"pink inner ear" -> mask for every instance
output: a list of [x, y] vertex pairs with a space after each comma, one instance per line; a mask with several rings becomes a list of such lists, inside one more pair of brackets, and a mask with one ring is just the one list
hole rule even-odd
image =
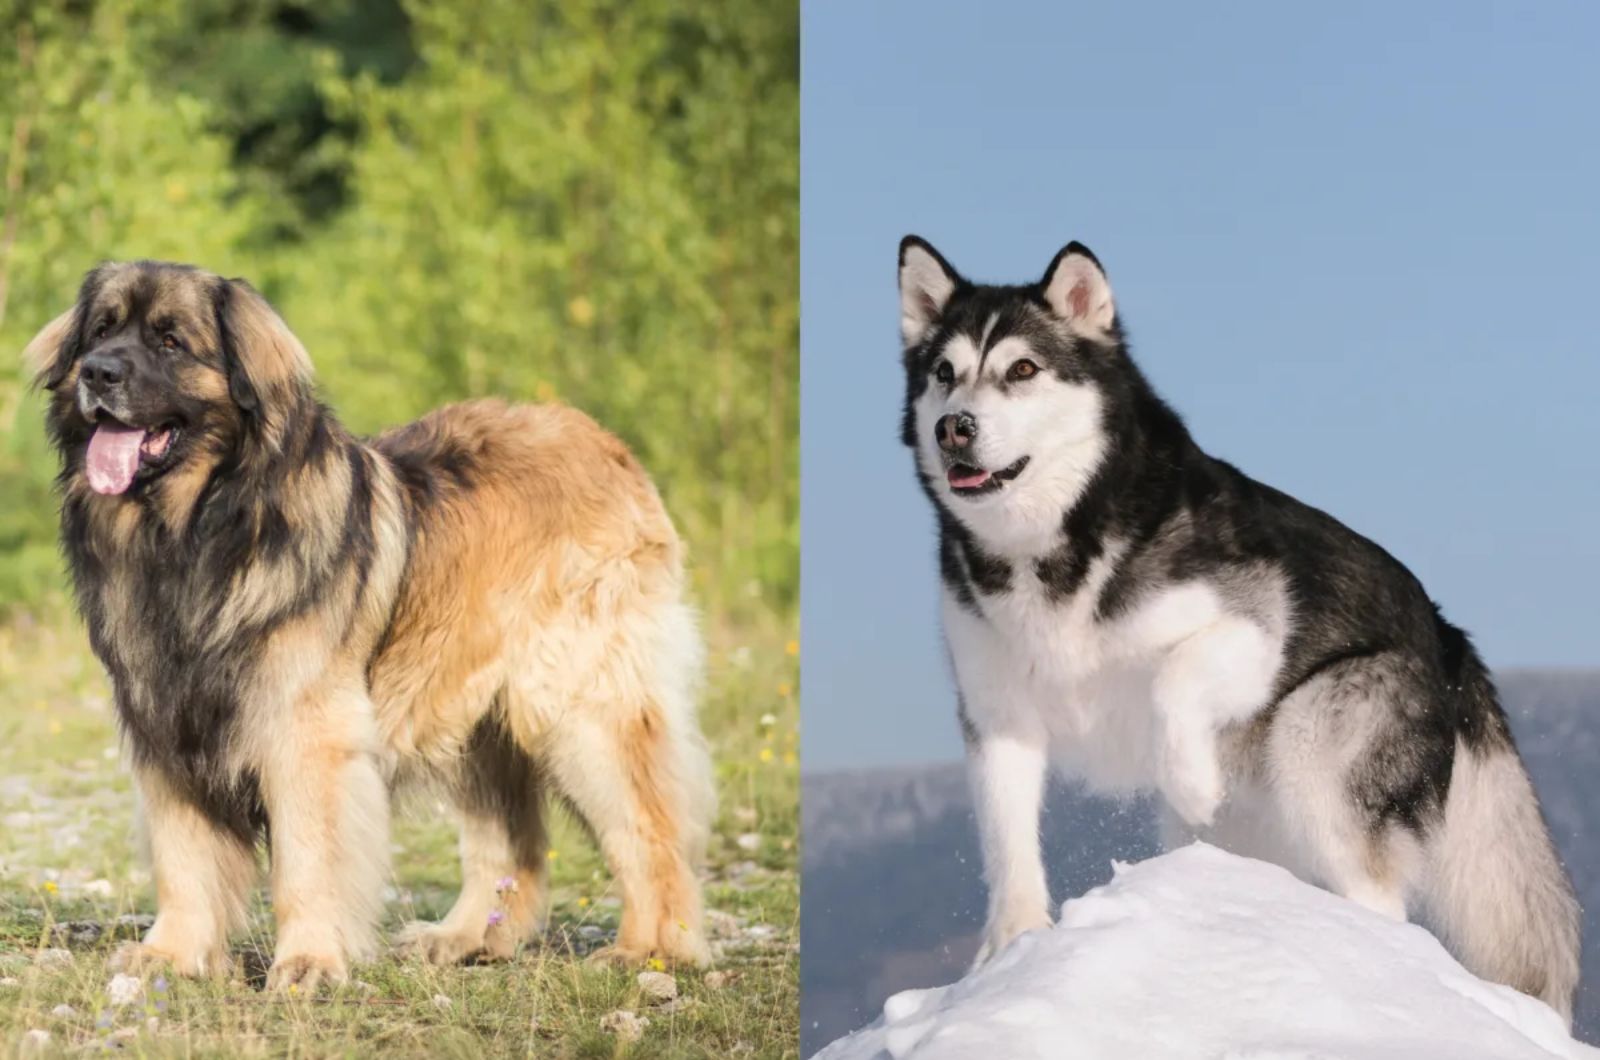
[[1087, 281], [1080, 281], [1072, 287], [1068, 294], [1067, 299], [1073, 318], [1082, 318], [1088, 315], [1090, 307], [1091, 290]]
[[939, 316], [940, 311], [940, 307], [933, 297], [925, 292], [921, 292], [920, 298], [926, 318], [931, 321]]

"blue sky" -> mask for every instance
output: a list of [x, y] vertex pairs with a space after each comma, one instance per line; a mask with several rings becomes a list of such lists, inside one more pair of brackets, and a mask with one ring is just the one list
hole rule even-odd
[[1600, 343], [1595, 340], [1600, 268], [1600, 4], [1112, 4], [806, 0], [803, 6], [802, 311], [803, 756], [807, 770], [953, 758], [960, 749], [938, 620], [932, 520], [896, 435], [901, 390], [894, 266], [898, 238], [916, 231], [974, 280], [1031, 281], [1067, 240], [1085, 241], [1105, 263], [1140, 363], [1207, 450], [1337, 516], [1405, 561], [1495, 665], [1600, 666]]

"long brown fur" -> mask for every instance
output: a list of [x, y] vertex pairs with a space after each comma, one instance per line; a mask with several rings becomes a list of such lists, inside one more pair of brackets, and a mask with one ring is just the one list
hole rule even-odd
[[[314, 396], [307, 351], [254, 289], [189, 267], [141, 262], [103, 266], [88, 276], [75, 307], [45, 327], [27, 350], [51, 396], [46, 425], [61, 452], [62, 539], [93, 646], [108, 669], [141, 797], [158, 893], [158, 920], [126, 961], [161, 960], [192, 974], [226, 967], [228, 932], [239, 924], [255, 873], [254, 842], [270, 834], [271, 889], [279, 928], [271, 985], [314, 985], [373, 953], [387, 868], [389, 795], [408, 779], [442, 780], [461, 810], [462, 893], [441, 923], [412, 926], [404, 942], [431, 961], [509, 956], [543, 924], [547, 796], [564, 797], [592, 828], [622, 892], [624, 911], [615, 956], [705, 961], [696, 865], [713, 812], [709, 763], [693, 710], [702, 653], [692, 613], [683, 600], [682, 546], [650, 480], [621, 442], [574, 409], [481, 401], [447, 407], [367, 443], [348, 434]], [[84, 357], [121, 355], [133, 368], [126, 401], [128, 426], [176, 425], [172, 450], [119, 496], [94, 493], [83, 470], [92, 424], [78, 380]]]

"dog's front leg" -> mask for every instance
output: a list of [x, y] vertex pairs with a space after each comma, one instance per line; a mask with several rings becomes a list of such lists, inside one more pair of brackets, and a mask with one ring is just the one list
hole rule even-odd
[[985, 733], [969, 724], [967, 755], [989, 898], [984, 939], [972, 966], [980, 967], [1023, 932], [1050, 926], [1049, 896], [1040, 847], [1039, 826], [1047, 759], [1043, 742], [1008, 733]]
[[143, 834], [157, 890], [157, 917], [142, 941], [121, 946], [112, 963], [116, 968], [135, 971], [147, 966], [164, 964], [183, 975], [223, 974], [229, 969], [228, 933], [244, 921], [249, 894], [257, 869], [251, 840], [205, 813], [158, 769], [147, 765], [135, 766]]
[[371, 706], [358, 679], [324, 681], [287, 709], [283, 731], [269, 733], [261, 776], [271, 835], [271, 883], [278, 933], [274, 961], [268, 976], [268, 988], [315, 989], [320, 982], [346, 980], [350, 961], [371, 957], [388, 869], [388, 794], [379, 765]]
[[1227, 617], [1191, 635], [1170, 650], [1157, 671], [1152, 690], [1155, 719], [1155, 763], [1157, 784], [1171, 807], [1188, 826], [1199, 828], [1211, 826], [1225, 796], [1225, 782], [1218, 746], [1218, 734], [1225, 726], [1249, 716], [1267, 700], [1279, 661], [1278, 647], [1260, 626], [1245, 618]]

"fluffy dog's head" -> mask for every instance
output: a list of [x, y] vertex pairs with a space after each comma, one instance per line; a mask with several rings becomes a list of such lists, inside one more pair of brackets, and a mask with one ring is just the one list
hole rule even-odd
[[1105, 455], [1108, 411], [1129, 370], [1110, 286], [1095, 256], [1075, 242], [1058, 253], [1038, 283], [995, 287], [969, 283], [927, 242], [910, 235], [901, 244], [899, 262], [903, 354], [907, 385], [901, 436], [916, 454], [919, 471], [934, 501], [995, 546], [1024, 548], [1053, 537], [1063, 511], [1080, 495]]
[[81, 480], [97, 495], [137, 497], [167, 478], [202, 483], [214, 467], [259, 443], [275, 448], [282, 440], [282, 411], [309, 388], [310, 364], [306, 351], [264, 299], [243, 280], [229, 280], [189, 266], [141, 261], [103, 264], [85, 277], [76, 305], [47, 325], [28, 346], [24, 356], [38, 368], [38, 383], [51, 393], [46, 425], [62, 455], [66, 488]]

